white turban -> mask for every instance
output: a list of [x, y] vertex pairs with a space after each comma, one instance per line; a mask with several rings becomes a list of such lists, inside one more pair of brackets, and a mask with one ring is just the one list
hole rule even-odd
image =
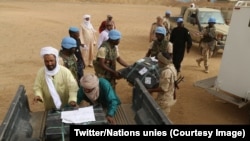
[[49, 70], [45, 67], [45, 73], [48, 75], [52, 76], [56, 74], [59, 70], [60, 69], [59, 64], [59, 54], [58, 50], [50, 46], [46, 46], [48, 47], [43, 47], [41, 50], [40, 55], [43, 59], [44, 55], [48, 54], [52, 54], [56, 56], [56, 64], [57, 62], [55, 69], [51, 71]]
[[83, 19], [87, 18], [91, 18], [91, 16], [87, 14], [86, 13], [83, 17]]
[[57, 58], [59, 54], [58, 50], [50, 46], [46, 46], [48, 47], [43, 47], [41, 50], [40, 54], [43, 59], [44, 54], [45, 55], [48, 54], [52, 54], [56, 56]]
[[[86, 13], [83, 17], [83, 23], [86, 28], [92, 30], [93, 32], [97, 32], [96, 31], [93, 26], [91, 22], [90, 21], [91, 16], [87, 14]], [[86, 20], [86, 18], [89, 18], [89, 20]]]
[[80, 80], [80, 82], [83, 88], [88, 89], [94, 89], [91, 92], [87, 93], [85, 91], [86, 96], [93, 102], [96, 101], [99, 96], [99, 80], [97, 76], [93, 74], [85, 74]]

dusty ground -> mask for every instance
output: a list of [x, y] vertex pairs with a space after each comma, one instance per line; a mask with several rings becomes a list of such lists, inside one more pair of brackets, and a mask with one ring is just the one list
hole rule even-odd
[[[130, 1], [123, 0], [128, 4], [120, 4], [122, 1], [114, 1], [116, 4], [101, 3], [86, 1], [69, 0], [69, 2], [39, 0], [41, 1], [9, 1], [0, 1], [0, 37], [1, 45], [0, 49], [1, 53], [0, 66], [0, 100], [0, 121], [1, 123], [15, 94], [19, 85], [24, 85], [26, 89], [30, 102], [31, 111], [38, 111], [43, 110], [43, 104], [32, 105], [31, 100], [33, 96], [32, 88], [37, 70], [44, 64], [39, 56], [40, 48], [49, 45], [60, 49], [60, 42], [63, 37], [68, 35], [68, 26], [78, 26], [82, 21], [82, 16], [89, 13], [92, 17], [92, 22], [96, 30], [101, 21], [105, 19], [107, 14], [113, 14], [118, 30], [122, 32], [122, 39], [120, 45], [120, 53], [124, 60], [131, 64], [145, 56], [149, 44], [148, 39], [149, 31], [151, 23], [155, 21], [155, 17], [162, 16], [167, 9], [172, 10], [173, 14], [178, 14], [179, 10], [178, 3], [174, 2], [167, 5], [163, 2], [162, 5], [152, 5], [152, 1], [147, 1], [151, 5], [134, 4]], [[210, 74], [202, 73], [203, 69], [196, 66], [195, 60], [199, 55], [197, 47], [194, 46], [189, 54], [186, 54], [183, 62], [182, 73], [185, 77], [185, 81], [180, 84], [180, 90], [178, 90], [178, 100], [175, 106], [173, 107], [169, 118], [176, 124], [249, 124], [249, 117], [246, 107], [240, 109], [236, 106], [218, 99], [214, 97], [202, 89], [193, 86], [194, 82], [217, 75], [220, 66], [221, 54], [211, 59]], [[131, 103], [132, 89], [124, 79], [118, 80], [117, 91], [123, 103]], [[93, 68], [87, 68], [84, 73], [93, 72]]]

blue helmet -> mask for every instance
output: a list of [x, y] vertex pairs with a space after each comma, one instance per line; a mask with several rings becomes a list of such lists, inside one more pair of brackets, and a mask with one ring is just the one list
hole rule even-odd
[[210, 17], [208, 21], [208, 23], [216, 23], [216, 19], [214, 17]]
[[63, 37], [61, 44], [62, 48], [69, 49], [77, 47], [77, 44], [75, 39], [71, 37], [65, 37], [64, 39]]
[[110, 30], [108, 34], [109, 38], [113, 40], [117, 40], [121, 38], [121, 34], [118, 30], [112, 29], [114, 30]]
[[79, 29], [76, 27], [71, 26], [69, 29], [69, 31], [75, 32], [79, 32]]
[[166, 15], [168, 15], [166, 14], [171, 15], [171, 11], [167, 10], [165, 13]]
[[159, 27], [161, 26], [157, 27], [155, 33], [163, 34], [165, 36], [167, 33], [166, 29], [163, 27]]
[[178, 18], [176, 21], [177, 23], [182, 22], [183, 22], [183, 18]]

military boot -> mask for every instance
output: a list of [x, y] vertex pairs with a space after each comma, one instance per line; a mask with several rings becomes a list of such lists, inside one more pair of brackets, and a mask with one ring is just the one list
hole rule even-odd
[[201, 59], [196, 59], [197, 64], [200, 68], [202, 66], [200, 65], [201, 63]]

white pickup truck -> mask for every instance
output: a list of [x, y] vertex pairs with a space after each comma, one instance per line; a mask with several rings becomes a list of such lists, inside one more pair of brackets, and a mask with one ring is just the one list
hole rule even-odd
[[215, 23], [216, 31], [216, 44], [215, 51], [217, 51], [220, 49], [224, 49], [225, 43], [228, 33], [229, 26], [226, 24], [221, 11], [218, 9], [198, 7], [199, 8], [183, 7], [182, 7], [180, 16], [172, 17], [171, 16], [170, 22], [171, 20], [171, 25], [176, 25], [176, 19], [182, 16], [184, 25], [190, 32], [190, 34], [194, 43], [200, 43], [201, 38], [201, 34], [200, 34], [203, 28], [208, 25], [208, 20], [211, 16], [212, 17], [216, 18], [216, 25]]

